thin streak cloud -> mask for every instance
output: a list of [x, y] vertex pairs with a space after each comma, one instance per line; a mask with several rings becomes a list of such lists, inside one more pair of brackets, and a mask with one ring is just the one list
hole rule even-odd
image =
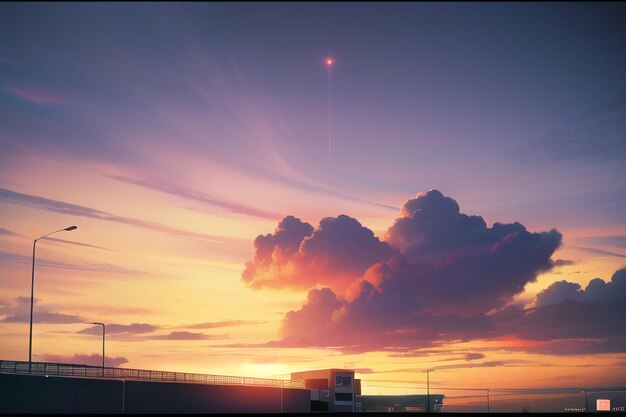
[[187, 189], [161, 180], [157, 181], [129, 177], [127, 176], [117, 175], [111, 177], [117, 180], [127, 183], [150, 189], [159, 191], [168, 194], [226, 209], [235, 213], [243, 214], [248, 216], [271, 220], [278, 220], [282, 218], [280, 214], [262, 210], [252, 207], [238, 204], [224, 200], [217, 199], [208, 195]]
[[626, 255], [600, 249], [583, 247], [571, 247], [572, 249], [576, 249], [582, 251], [599, 255], [606, 256], [610, 256], [617, 257], [626, 258]]
[[[146, 272], [130, 269], [111, 264], [88, 264], [76, 265], [63, 262], [50, 260], [45, 258], [38, 258], [36, 263], [38, 267], [91, 272], [101, 272], [117, 274], [136, 275], [146, 275]], [[7, 262], [12, 262], [24, 265], [31, 265], [32, 261], [32, 257], [30, 256], [0, 251], [0, 260]]]
[[32, 195], [23, 194], [8, 189], [0, 188], [0, 199], [9, 202], [38, 209], [74, 216], [91, 218], [125, 224], [189, 239], [202, 240], [234, 245], [248, 243], [242, 239], [219, 236], [183, 230], [156, 223], [116, 215], [88, 207]]

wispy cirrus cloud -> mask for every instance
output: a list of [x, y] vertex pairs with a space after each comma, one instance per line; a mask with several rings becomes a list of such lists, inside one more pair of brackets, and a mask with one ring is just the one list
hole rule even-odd
[[618, 102], [619, 106], [613, 106], [613, 110], [621, 110], [610, 114], [602, 112], [606, 116], [599, 120], [584, 118], [577, 125], [552, 131], [535, 140], [529, 142], [522, 151], [522, 159], [528, 161], [537, 161], [562, 162], [575, 160], [590, 163], [597, 163], [618, 161], [626, 157], [626, 143], [623, 139], [626, 132], [626, 114], [622, 103]]
[[3, 228], [0, 227], [0, 235], [7, 236], [16, 236], [18, 235], [14, 232], [7, 229]]
[[280, 214], [225, 200], [216, 198], [200, 192], [191, 190], [179, 185], [172, 184], [164, 180], [152, 180], [129, 177], [129, 176], [116, 175], [111, 178], [127, 183], [162, 192], [171, 195], [225, 209], [231, 212], [264, 219], [277, 220], [281, 218]]
[[175, 331], [168, 334], [150, 336], [149, 338], [153, 340], [178, 340], [182, 341], [189, 340], [187, 341], [200, 340], [223, 340], [231, 338], [227, 335], [208, 335], [203, 333], [197, 332], [179, 331]]
[[3, 188], [0, 188], [0, 199], [9, 202], [38, 209], [74, 216], [90, 218], [130, 225], [175, 236], [191, 239], [218, 242], [224, 244], [237, 245], [245, 243], [243, 239], [212, 235], [184, 230], [164, 225], [143, 220], [130, 218], [116, 215], [88, 207], [56, 200], [48, 199], [43, 197], [24, 194]]
[[598, 255], [605, 256], [617, 257], [626, 258], [626, 255], [621, 254], [601, 249], [585, 247], [572, 246], [571, 249], [574, 249], [594, 254]]
[[[71, 270], [91, 272], [99, 272], [129, 275], [147, 275], [148, 273], [141, 271], [130, 269], [116, 265], [104, 263], [100, 264], [73, 264], [41, 258], [38, 257], [36, 263], [38, 267]], [[24, 265], [32, 265], [32, 257], [30, 256], [0, 251], [0, 260], [8, 262], [13, 262]]]
[[[487, 368], [507, 366], [507, 363], [504, 361], [484, 361], [486, 362], [474, 363], [464, 363], [444, 365], [434, 366], [430, 369], [439, 370], [460, 369], [483, 368]], [[380, 371], [376, 372], [377, 374], [388, 373], [419, 373], [423, 372], [425, 368], [403, 368], [399, 369], [396, 369], [384, 371]]]
[[208, 329], [230, 327], [234, 327], [263, 324], [267, 322], [264, 321], [250, 320], [226, 320], [224, 321], [199, 323], [187, 325], [177, 326], [181, 328], [196, 329]]
[[584, 242], [588, 244], [593, 244], [603, 246], [612, 246], [617, 247], [626, 248], [626, 236], [620, 235], [616, 235], [612, 236], [607, 236], [585, 237], [581, 237], [576, 240]]
[[41, 105], [59, 105], [66, 104], [69, 102], [68, 98], [59, 93], [47, 88], [37, 87], [24, 85], [10, 84], [4, 88], [9, 91], [21, 99], [30, 103]]
[[63, 239], [52, 237], [47, 237], [46, 239], [50, 241], [67, 244], [77, 246], [95, 249], [97, 249], [110, 252], [114, 252], [113, 250], [108, 248], [96, 245], [81, 242], [71, 241]]
[[15, 65], [16, 63], [15, 61], [9, 58], [2, 56], [0, 56], [0, 62], [7, 63], [5, 64]]

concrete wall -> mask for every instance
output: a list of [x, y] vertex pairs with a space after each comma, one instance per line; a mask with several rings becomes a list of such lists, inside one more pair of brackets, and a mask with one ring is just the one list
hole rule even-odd
[[0, 374], [0, 413], [114, 413], [121, 412], [123, 388], [122, 381], [74, 378]]
[[121, 413], [123, 409], [128, 413], [281, 413], [310, 413], [310, 391], [305, 389], [283, 389], [270, 387], [214, 385], [161, 382], [106, 380], [79, 378], [0, 374], [0, 413]]

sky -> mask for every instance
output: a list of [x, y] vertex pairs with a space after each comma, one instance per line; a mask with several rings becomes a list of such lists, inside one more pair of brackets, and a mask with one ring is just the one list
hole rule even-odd
[[27, 361], [32, 241], [38, 237], [73, 224], [79, 228], [37, 242], [33, 360], [100, 363], [100, 328], [93, 321], [107, 323], [107, 362], [114, 366], [234, 375], [286, 378], [290, 372], [333, 367], [355, 368], [370, 392], [417, 392], [424, 387], [422, 370], [433, 368], [432, 387], [459, 387], [471, 380], [476, 388], [551, 388], [626, 386], [626, 333], [618, 318], [626, 314], [626, 75], [626, 6], [616, 3], [473, 4], [469, 3], [39, 4], [2, 3], [0, 13], [0, 358]]

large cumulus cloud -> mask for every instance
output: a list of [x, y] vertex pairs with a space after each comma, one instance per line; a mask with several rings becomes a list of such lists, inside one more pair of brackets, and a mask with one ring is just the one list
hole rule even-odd
[[464, 316], [451, 314], [443, 316], [434, 315], [424, 311], [415, 301], [412, 287], [400, 274], [396, 275], [394, 269], [385, 267], [379, 283], [375, 285], [366, 280], [359, 281], [358, 290], [351, 300], [341, 298], [329, 288], [311, 290], [307, 301], [300, 310], [290, 312], [285, 315], [280, 331], [281, 341], [290, 346], [329, 346], [338, 347], [345, 351], [355, 351], [412, 349], [431, 346], [439, 340], [468, 340], [489, 332], [489, 323], [484, 315]]
[[536, 304], [537, 307], [558, 303], [565, 300], [570, 300], [589, 303], [598, 303], [607, 302], [611, 300], [623, 300], [626, 305], [626, 268], [618, 270], [614, 273], [610, 281], [606, 282], [599, 278], [595, 278], [590, 281], [583, 291], [579, 284], [565, 281], [559, 281], [554, 283], [537, 295]]
[[[555, 264], [550, 258], [562, 243], [559, 231], [530, 232], [521, 223], [486, 225], [482, 217], [462, 214], [456, 201], [433, 189], [408, 201], [381, 242], [370, 230], [348, 216], [323, 219], [316, 231], [294, 218], [285, 219], [297, 226], [302, 238], [283, 243], [281, 235], [286, 229], [282, 222], [273, 234], [257, 238], [255, 260], [248, 264], [242, 279], [250, 286], [311, 288], [308, 299], [300, 309], [289, 312], [284, 316], [279, 333], [281, 339], [271, 343], [286, 346], [328, 346], [354, 351], [415, 349], [443, 343], [504, 337], [524, 341], [536, 351], [546, 353], [571, 353], [613, 351], [620, 349], [626, 337], [614, 319], [626, 312], [612, 295], [626, 287], [626, 272], [618, 271], [609, 284], [599, 279], [593, 280], [584, 291], [569, 284], [558, 283], [539, 294], [535, 307], [529, 309], [508, 305], [514, 296], [522, 291], [527, 283], [535, 281], [540, 272], [550, 270]], [[578, 327], [570, 323], [554, 332], [553, 328], [569, 317], [577, 317]], [[597, 320], [605, 320], [603, 325], [597, 326]], [[267, 248], [258, 242], [268, 243]]]
[[255, 251], [253, 262], [248, 262], [241, 279], [248, 285], [254, 288], [311, 288], [318, 284], [326, 285], [341, 290], [351, 285], [354, 279], [362, 275], [371, 264], [390, 258], [395, 252], [389, 245], [379, 240], [372, 231], [362, 225], [355, 219], [345, 215], [332, 218], [325, 218], [321, 220], [318, 228], [314, 230], [312, 226], [292, 216], [287, 217], [281, 221], [273, 234], [257, 236], [254, 243]]
[[535, 280], [538, 274], [553, 267], [551, 256], [561, 243], [561, 234], [555, 230], [531, 234], [521, 223], [505, 224], [497, 223], [488, 228], [482, 217], [463, 214], [455, 200], [444, 196], [438, 190], [431, 190], [408, 201], [401, 210], [401, 215], [387, 231], [386, 240], [400, 251], [416, 268], [415, 278], [411, 281], [423, 300], [432, 311], [443, 312], [472, 313], [484, 312], [503, 305], [514, 295], [521, 292], [526, 284]]

